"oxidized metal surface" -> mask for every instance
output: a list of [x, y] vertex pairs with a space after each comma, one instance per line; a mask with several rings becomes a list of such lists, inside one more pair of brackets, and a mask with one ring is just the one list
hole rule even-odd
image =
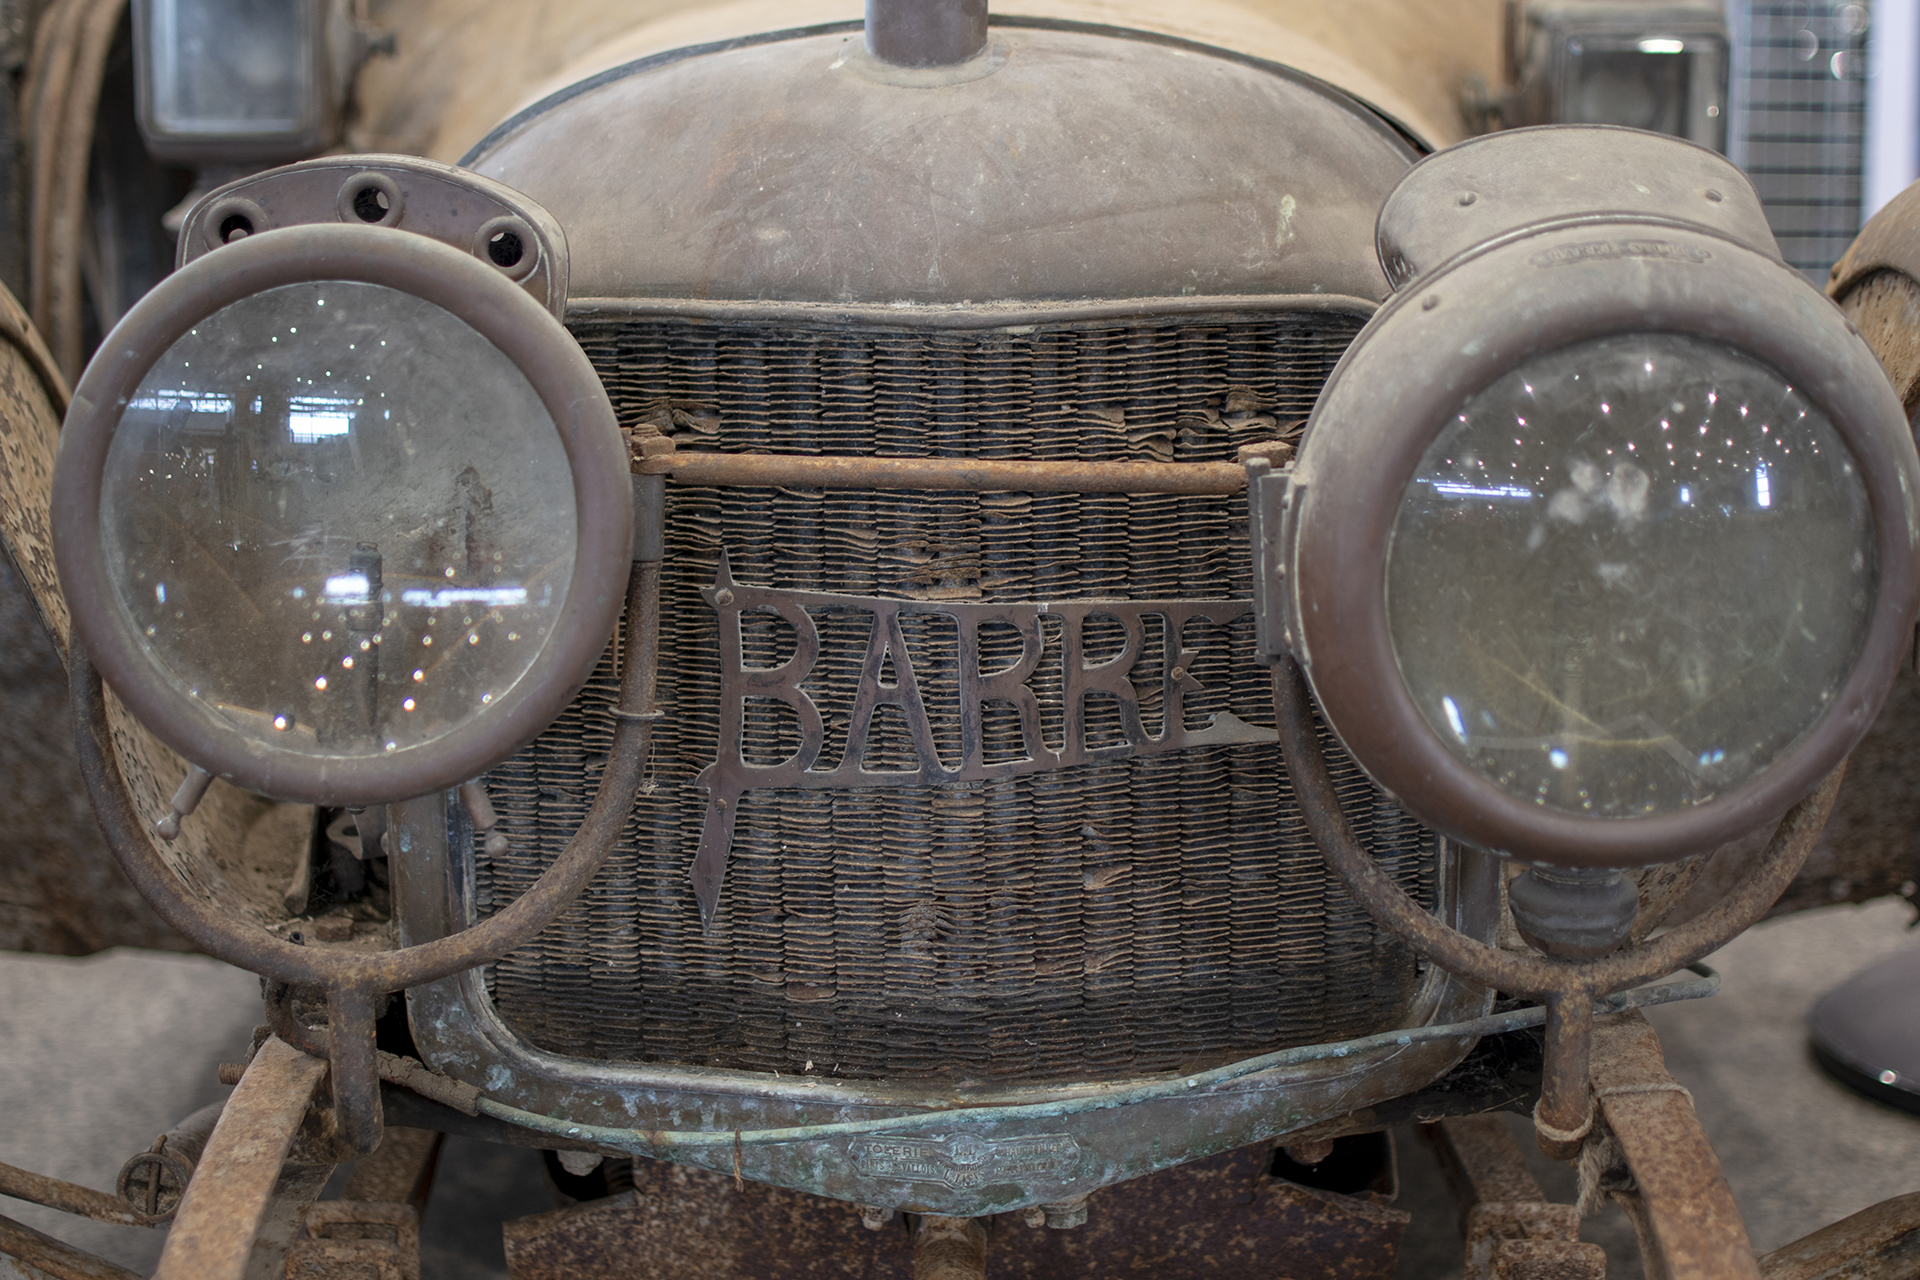
[[116, 1192], [121, 1201], [149, 1217], [171, 1220], [225, 1102], [216, 1102], [196, 1111], [162, 1133], [148, 1151], [137, 1153], [123, 1163], [116, 1180]]
[[985, 1220], [974, 1218], [957, 1218], [934, 1215], [917, 1215], [911, 1222], [914, 1280], [987, 1280], [988, 1230]]
[[6, 1164], [0, 1164], [0, 1194], [100, 1221], [133, 1226], [151, 1226], [165, 1219], [157, 1214], [142, 1212], [113, 1195]]
[[[458, 935], [398, 952], [330, 952], [285, 942], [210, 905], [173, 871], [149, 837], [150, 826], [134, 810], [107, 725], [105, 690], [77, 645], [69, 654], [73, 678], [73, 713], [82, 769], [100, 823], [123, 870], [168, 923], [209, 953], [256, 973], [325, 988], [347, 984], [375, 994], [395, 991], [472, 967], [536, 934], [572, 901], [602, 863], [631, 804], [644, 766], [645, 731], [640, 721], [620, 719], [594, 804], [568, 844], [568, 850], [513, 907]], [[408, 853], [406, 844], [395, 844], [397, 853]]]
[[419, 1214], [413, 1205], [402, 1203], [370, 1203], [347, 1199], [317, 1202], [307, 1207], [303, 1219], [304, 1235], [294, 1241], [286, 1260], [283, 1280], [421, 1280]]
[[1449, 971], [1481, 981], [1505, 993], [1547, 1000], [1549, 1013], [1541, 1099], [1533, 1115], [1541, 1149], [1558, 1159], [1572, 1159], [1592, 1130], [1593, 1114], [1587, 1088], [1594, 997], [1649, 981], [1699, 960], [1759, 919], [1797, 873], [1833, 805], [1844, 769], [1837, 770], [1786, 815], [1749, 878], [1709, 911], [1650, 941], [1593, 960], [1567, 960], [1500, 951], [1465, 937], [1423, 911], [1384, 875], [1353, 837], [1326, 774], [1318, 742], [1309, 729], [1310, 697], [1298, 667], [1288, 658], [1274, 664], [1273, 682], [1282, 746], [1308, 822], [1328, 862], [1369, 913], [1415, 949]]
[[1523, 230], [1574, 222], [1592, 225], [1593, 233], [1557, 252], [1563, 261], [1617, 260], [1624, 255], [1616, 241], [1640, 221], [1647, 253], [1678, 253], [1677, 261], [1697, 260], [1700, 250], [1690, 245], [1667, 245], [1655, 223], [1691, 224], [1779, 261], [1779, 251], [1756, 192], [1743, 172], [1720, 154], [1685, 140], [1622, 128], [1589, 126], [1578, 129], [1510, 129], [1459, 144], [1419, 161], [1380, 209], [1377, 249], [1395, 289], [1461, 253]]
[[[906, 600], [780, 589], [734, 581], [724, 547], [716, 579], [702, 594], [720, 616], [720, 729], [716, 761], [693, 779], [709, 796], [691, 876], [706, 919], [714, 914], [742, 795], [750, 788], [832, 790], [974, 783], [1202, 747], [1274, 742], [1277, 735], [1223, 710], [1188, 714], [1186, 698], [1207, 690], [1191, 673], [1206, 655], [1187, 643], [1195, 621], [1226, 651], [1226, 629], [1250, 611], [1246, 601], [1163, 600], [973, 603]], [[902, 625], [907, 619], [953, 625], [956, 705], [939, 708], [941, 721], [958, 719], [957, 752], [944, 757], [935, 735]], [[816, 617], [842, 622], [849, 612], [872, 617], [851, 708], [819, 705], [806, 688], [821, 657], [822, 632]], [[796, 750], [778, 763], [749, 763], [744, 737], [749, 699], [777, 700], [793, 710], [799, 724]], [[794, 654], [777, 667], [744, 666], [741, 622], [747, 613], [770, 613], [790, 624], [795, 636]], [[868, 768], [868, 745], [878, 710], [893, 707], [904, 719], [911, 757]], [[1156, 733], [1142, 720], [1140, 684], [1155, 678], [1144, 652], [1144, 621], [1151, 616], [1161, 627]], [[984, 628], [1012, 629], [1021, 645], [1010, 664], [983, 675], [981, 636]], [[982, 708], [989, 702], [1014, 706], [1019, 724], [990, 761]], [[1126, 637], [1118, 652], [1094, 662], [1085, 655], [1101, 643], [1088, 626], [1098, 620], [1121, 627]], [[1041, 707], [1030, 684], [1060, 695], [1058, 745], [1046, 739]], [[1089, 696], [1112, 700], [1118, 707], [1118, 738], [1089, 724]], [[836, 764], [821, 761], [828, 719], [846, 725]], [[1042, 632], [1043, 618], [1061, 634], [1057, 649]], [[1057, 671], [1035, 678], [1050, 650]]]
[[[1609, 1140], [1615, 1146], [1629, 1176], [1632, 1189], [1612, 1192], [1635, 1220], [1650, 1272], [1676, 1280], [1757, 1280], [1760, 1275], [1748, 1235], [1720, 1165], [1698, 1122], [1690, 1097], [1666, 1071], [1658, 1039], [1642, 1014], [1628, 1012], [1599, 1019], [1595, 1032], [1592, 1061], [1592, 1085], [1606, 1132], [1594, 1135], [1603, 1153]], [[1609, 1160], [1601, 1158], [1604, 1185]]]
[[381, 1144], [372, 1154], [356, 1162], [351, 1176], [341, 1191], [341, 1199], [375, 1203], [408, 1204], [424, 1210], [445, 1135], [436, 1131], [407, 1127], [389, 1127]]
[[1580, 1208], [1547, 1202], [1500, 1116], [1449, 1118], [1423, 1131], [1433, 1145], [1462, 1213], [1462, 1229], [1466, 1247], [1464, 1280], [1491, 1280], [1509, 1275], [1526, 1280], [1605, 1280], [1605, 1255], [1598, 1246], [1579, 1242]]
[[[914, 1136], [936, 1139], [941, 1149], [909, 1168], [896, 1158], [877, 1168], [870, 1139], [837, 1137], [745, 1147], [724, 1143], [687, 1150], [679, 1158], [731, 1176], [737, 1154], [743, 1177], [864, 1203], [968, 1216], [1061, 1198], [1413, 1093], [1460, 1058], [1468, 1045], [1450, 1041], [1279, 1069], [1124, 1108], [1021, 1120], [975, 1121]], [[478, 973], [409, 992], [410, 1021], [424, 1057], [439, 1070], [482, 1085], [490, 1097], [516, 1107], [582, 1122], [645, 1129], [747, 1130], [879, 1118], [957, 1102], [991, 1106], [1100, 1095], [1125, 1083], [956, 1089], [946, 1082], [871, 1082], [582, 1060], [540, 1050], [518, 1038], [494, 1011]], [[406, 940], [433, 936], [448, 927], [448, 885], [408, 869], [395, 900]], [[418, 863], [437, 866], [448, 821], [443, 799], [435, 798], [393, 809], [393, 829], [424, 852]], [[1490, 937], [1484, 863], [1468, 858], [1448, 873], [1463, 878], [1443, 895], [1456, 922], [1470, 932]], [[1435, 972], [1409, 1019], [1417, 1024], [1483, 1011], [1486, 998]], [[933, 1180], [935, 1169], [993, 1166], [1003, 1158], [1027, 1167], [970, 1188]], [[1070, 1166], [1051, 1163], [1068, 1151], [1067, 1138], [1078, 1156]], [[858, 1163], [863, 1152], [875, 1177], [863, 1176]]]
[[[252, 235], [287, 226], [336, 222], [392, 228], [432, 238], [486, 262], [558, 317], [565, 316], [568, 276], [565, 235], [557, 222], [545, 211], [510, 188], [465, 170], [410, 156], [349, 155], [310, 160], [242, 178], [211, 191], [190, 210], [178, 234], [178, 265], [183, 267], [228, 242], [220, 235], [223, 222], [237, 214], [246, 218]], [[512, 234], [521, 244], [511, 263], [501, 264], [489, 256], [493, 235]]]
[[240, 1280], [247, 1272], [257, 1231], [268, 1212], [283, 1165], [327, 1065], [271, 1036], [261, 1047], [223, 1110], [172, 1226], [154, 1280]]
[[1651, 940], [1595, 960], [1565, 960], [1498, 950], [1462, 935], [1418, 907], [1376, 867], [1351, 832], [1327, 778], [1318, 743], [1308, 729], [1311, 699], [1297, 667], [1284, 660], [1273, 668], [1282, 748], [1299, 791], [1304, 813], [1329, 864], [1368, 911], [1410, 945], [1445, 969], [1487, 984], [1507, 994], [1542, 999], [1583, 986], [1594, 997], [1651, 981], [1701, 959], [1760, 919], [1803, 864], [1834, 803], [1845, 770], [1836, 770], [1782, 818], [1764, 854], [1743, 882], [1710, 910]]
[[786, 486], [810, 488], [1005, 490], [1025, 492], [1231, 494], [1245, 488], [1246, 470], [1237, 463], [1110, 463], [1026, 460], [824, 457], [674, 452], [636, 461], [635, 473], [669, 475], [681, 484], [705, 486]]
[[[986, 1262], [989, 1276], [1046, 1278], [1089, 1274], [1154, 1276], [1162, 1280], [1253, 1280], [1283, 1273], [1291, 1280], [1385, 1280], [1395, 1274], [1399, 1245], [1410, 1215], [1373, 1200], [1296, 1186], [1270, 1176], [1272, 1149], [1262, 1142], [1109, 1188], [1089, 1198], [1085, 1224], [1068, 1230], [1027, 1225], [1017, 1213], [991, 1219]], [[874, 1280], [905, 1280], [914, 1273], [910, 1223], [897, 1216], [869, 1231], [855, 1206], [751, 1183], [739, 1191], [729, 1176], [643, 1160], [635, 1164], [636, 1191], [508, 1223], [504, 1231], [511, 1280], [621, 1280], [634, 1275], [672, 1276], [679, 1280], [726, 1280], [733, 1277], [842, 1276]], [[777, 1233], [780, 1248], [768, 1248], [769, 1231]]]
[[[1320, 705], [1354, 755], [1422, 822], [1485, 846], [1565, 866], [1634, 866], [1696, 854], [1765, 826], [1820, 783], [1870, 727], [1898, 667], [1911, 660], [1920, 560], [1913, 510], [1920, 474], [1910, 429], [1869, 347], [1801, 281], [1755, 250], [1676, 221], [1661, 227], [1561, 227], [1465, 256], [1399, 294], [1375, 316], [1314, 409], [1292, 475], [1294, 520], [1289, 613], [1302, 624], [1293, 649], [1309, 670]], [[1872, 510], [1878, 578], [1871, 625], [1855, 665], [1794, 749], [1757, 776], [1690, 810], [1604, 823], [1527, 803], [1482, 777], [1451, 754], [1422, 718], [1399, 672], [1387, 621], [1384, 549], [1412, 473], [1443, 423], [1465, 399], [1536, 354], [1602, 336], [1646, 332], [1652, 312], [1663, 330], [1725, 343], [1775, 368], [1828, 415], [1860, 467]], [[1597, 239], [1622, 247], [1621, 257], [1559, 260], [1551, 256]], [[1464, 346], [1454, 339], [1464, 325], [1476, 335]], [[1640, 252], [1657, 242], [1680, 254]]]
[[[1876, 723], [1848, 758], [1847, 773], [1831, 815], [1799, 875], [1769, 912], [1770, 916], [1895, 895], [1913, 901], [1920, 887], [1920, 772], [1912, 764], [1920, 755], [1920, 678], [1905, 672], [1895, 681]], [[1679, 907], [1670, 916], [1669, 923], [1706, 910], [1745, 879], [1766, 838], [1764, 831], [1708, 855]]]
[[0, 1256], [17, 1259], [37, 1270], [33, 1273], [36, 1279], [42, 1273], [54, 1280], [143, 1280], [138, 1274], [78, 1249], [6, 1217], [0, 1217]]
[[1911, 1280], [1920, 1274], [1920, 1191], [1885, 1200], [1775, 1250], [1759, 1259], [1761, 1280]]
[[861, 36], [845, 29], [644, 62], [576, 85], [504, 124], [463, 162], [539, 200], [567, 229], [576, 298], [687, 297], [929, 303], [996, 300], [1327, 292], [1379, 299], [1385, 283], [1366, 239], [1381, 200], [1414, 155], [1389, 125], [1337, 91], [1272, 63], [1144, 34], [1020, 24], [994, 27], [991, 75], [930, 89], [906, 88], [865, 72], [872, 60], [852, 57]]
[[1077, 1165], [1081, 1152], [1075, 1140], [1068, 1134], [1040, 1134], [1012, 1139], [986, 1140], [964, 1131], [947, 1137], [879, 1136], [858, 1138], [849, 1143], [846, 1154], [861, 1177], [881, 1181], [934, 1184], [951, 1189], [973, 1189], [991, 1182], [1056, 1177]]

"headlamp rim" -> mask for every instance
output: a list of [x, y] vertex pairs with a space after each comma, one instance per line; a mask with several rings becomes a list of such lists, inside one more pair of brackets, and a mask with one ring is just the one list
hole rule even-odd
[[[1872, 723], [1910, 640], [1920, 576], [1919, 462], [1893, 390], [1869, 348], [1813, 287], [1783, 265], [1728, 239], [1676, 224], [1653, 232], [1641, 218], [1615, 228], [1647, 253], [1555, 260], [1549, 252], [1606, 238], [1607, 225], [1557, 226], [1457, 260], [1403, 288], [1356, 339], [1328, 381], [1306, 430], [1293, 480], [1298, 519], [1286, 567], [1298, 654], [1326, 717], [1361, 767], [1423, 822], [1470, 844], [1519, 857], [1570, 866], [1639, 866], [1706, 851], [1776, 820], [1843, 760]], [[1857, 462], [1868, 496], [1879, 563], [1873, 614], [1862, 651], [1847, 680], [1801, 739], [1779, 760], [1719, 797], [1684, 811], [1639, 818], [1582, 817], [1527, 803], [1481, 776], [1447, 749], [1415, 705], [1395, 658], [1386, 605], [1386, 553], [1402, 499], [1423, 454], [1463, 401], [1529, 359], [1589, 340], [1658, 332], [1717, 341], [1773, 368], [1826, 413]], [[1463, 343], [1457, 316], [1475, 316], [1475, 328]]]
[[[108, 336], [76, 386], [56, 457], [52, 493], [56, 568], [77, 629], [108, 684], [140, 721], [182, 756], [232, 783], [284, 801], [354, 807], [422, 796], [482, 774], [544, 729], [582, 686], [606, 647], [622, 607], [631, 554], [632, 500], [624, 444], [606, 391], [578, 346], [547, 310], [517, 286], [471, 256], [426, 237], [378, 227], [319, 224], [268, 231], [231, 243], [172, 274], [141, 300]], [[550, 416], [570, 466], [576, 507], [575, 561], [567, 592], [547, 639], [522, 677], [463, 725], [426, 743], [359, 757], [319, 756], [272, 748], [181, 690], [144, 647], [110, 586], [100, 524], [105, 464], [125, 406], [157, 361], [192, 327], [230, 304], [275, 288], [327, 280], [389, 287], [438, 306], [482, 335], [529, 380]]]

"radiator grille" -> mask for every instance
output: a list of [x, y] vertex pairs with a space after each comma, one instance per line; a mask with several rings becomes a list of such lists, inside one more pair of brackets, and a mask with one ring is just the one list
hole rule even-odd
[[[1211, 747], [998, 780], [922, 788], [750, 791], [741, 805], [719, 915], [704, 933], [688, 879], [707, 794], [688, 781], [716, 757], [719, 659], [713, 610], [699, 597], [725, 548], [739, 582], [916, 599], [1248, 598], [1242, 498], [692, 489], [670, 485], [661, 690], [670, 711], [655, 752], [658, 793], [642, 799], [611, 862], [567, 917], [487, 973], [498, 1011], [517, 1032], [540, 1047], [585, 1057], [872, 1078], [1009, 1081], [1170, 1069], [1394, 1026], [1418, 986], [1416, 961], [1343, 896], [1300, 825], [1273, 745]], [[624, 423], [652, 419], [689, 447], [752, 451], [1214, 460], [1300, 421], [1361, 321], [1348, 315], [1284, 315], [941, 334], [657, 321], [575, 321]], [[473, 853], [481, 913], [523, 892], [584, 815], [608, 744], [616, 678], [610, 658], [552, 728], [487, 779], [512, 847], [497, 861]], [[1434, 840], [1375, 790], [1323, 729], [1346, 811], [1403, 886], [1432, 902]], [[1245, 618], [1219, 639], [1188, 714], [1228, 708], [1247, 722], [1272, 726], [1270, 691]], [[850, 705], [870, 614], [824, 618], [821, 657], [809, 686], [823, 705]], [[951, 742], [957, 717], [937, 711], [956, 663], [938, 641], [937, 616], [902, 619], [937, 737]], [[770, 712], [748, 720], [748, 749], [777, 759], [792, 727]], [[784, 624], [743, 622], [748, 661], [777, 661]], [[876, 722], [869, 762], [911, 767], [911, 745]], [[1017, 726], [987, 718], [988, 747], [1018, 741]]]

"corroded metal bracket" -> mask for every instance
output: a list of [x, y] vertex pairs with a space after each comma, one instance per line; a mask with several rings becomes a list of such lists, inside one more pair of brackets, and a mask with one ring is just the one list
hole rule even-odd
[[[275, 1201], [285, 1162], [327, 1068], [325, 1061], [306, 1055], [274, 1036], [261, 1046], [222, 1113], [181, 1202], [154, 1280], [240, 1280], [247, 1272], [257, 1239]], [[312, 1186], [305, 1199], [311, 1200], [326, 1178], [299, 1180]]]
[[1583, 1170], [1600, 1168], [1599, 1185], [1624, 1208], [1638, 1235], [1648, 1274], [1672, 1280], [1759, 1280], [1760, 1273], [1743, 1220], [1717, 1158], [1699, 1124], [1690, 1096], [1666, 1070], [1658, 1038], [1643, 1016], [1630, 1012], [1598, 1018], [1594, 1033], [1591, 1082], [1599, 1115], [1582, 1155]]
[[1549, 1203], [1508, 1132], [1503, 1114], [1449, 1118], [1426, 1128], [1423, 1135], [1432, 1143], [1463, 1212], [1463, 1233], [1466, 1243], [1465, 1280], [1490, 1280], [1511, 1275], [1548, 1274], [1559, 1280], [1605, 1280], [1605, 1256], [1599, 1246], [1578, 1241], [1580, 1211], [1576, 1206]]
[[1502, 951], [1467, 938], [1424, 911], [1381, 871], [1356, 839], [1340, 805], [1311, 725], [1310, 696], [1298, 665], [1286, 658], [1274, 666], [1273, 685], [1282, 750], [1306, 824], [1331, 868], [1370, 915], [1409, 946], [1444, 969], [1514, 995], [1543, 1000], [1548, 1007], [1545, 1075], [1534, 1121], [1541, 1147], [1563, 1161], [1578, 1156], [1595, 1122], [1587, 1081], [1595, 997], [1648, 982], [1701, 959], [1756, 922], [1782, 893], [1803, 864], [1834, 803], [1845, 768], [1837, 769], [1781, 820], [1765, 852], [1746, 879], [1709, 910], [1653, 940], [1596, 959], [1568, 960]]

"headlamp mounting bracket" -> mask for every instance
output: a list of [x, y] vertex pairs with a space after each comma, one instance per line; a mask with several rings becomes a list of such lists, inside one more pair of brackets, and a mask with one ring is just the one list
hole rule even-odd
[[530, 295], [558, 319], [564, 319], [568, 286], [568, 259], [564, 232], [551, 214], [506, 185], [461, 168], [415, 157], [392, 155], [350, 155], [313, 159], [251, 175], [213, 190], [189, 211], [179, 233], [176, 267], [184, 267], [206, 254], [267, 230], [306, 225], [346, 225], [409, 232], [435, 240], [474, 257]]

